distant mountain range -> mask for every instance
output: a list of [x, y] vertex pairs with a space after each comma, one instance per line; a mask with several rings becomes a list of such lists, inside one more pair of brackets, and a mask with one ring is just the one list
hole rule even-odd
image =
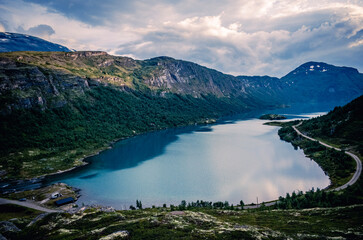
[[0, 105], [0, 111], [8, 113], [12, 109], [40, 107], [45, 108], [59, 107], [67, 103], [65, 92], [79, 93], [94, 86], [111, 86], [123, 91], [137, 91], [162, 97], [168, 94], [175, 94], [197, 98], [210, 95], [220, 98], [229, 98], [238, 99], [246, 103], [246, 107], [270, 107], [294, 103], [309, 102], [313, 103], [333, 101], [343, 101], [347, 102], [363, 94], [363, 75], [353, 68], [343, 67], [338, 67], [324, 63], [310, 62], [303, 64], [282, 78], [251, 76], [232, 76], [189, 62], [166, 57], [159, 57], [141, 61], [125, 57], [111, 56], [104, 52], [16, 52], [0, 54], [0, 91], [3, 96], [11, 94], [12, 98], [4, 98]]
[[26, 51], [55, 51], [70, 52], [71, 50], [64, 46], [47, 41], [40, 38], [28, 35], [15, 33], [4, 32], [0, 32], [0, 52]]
[[[33, 71], [46, 71], [58, 75], [67, 75], [71, 79], [77, 77], [103, 84], [107, 84], [124, 89], [130, 88], [145, 91], [151, 91], [155, 94], [161, 94], [170, 93], [200, 97], [204, 95], [213, 95], [219, 97], [234, 98], [238, 97], [247, 98], [258, 104], [269, 105], [289, 104], [299, 102], [316, 102], [339, 101], [347, 102], [363, 94], [363, 75], [353, 68], [345, 67], [339, 67], [320, 62], [307, 62], [281, 78], [265, 76], [233, 76], [189, 62], [168, 57], [158, 57], [142, 61], [134, 60], [130, 58], [111, 56], [104, 52], [90, 51], [86, 52], [66, 53], [71, 51], [66, 47], [24, 34], [10, 33], [0, 33], [0, 52], [27, 51], [58, 52], [60, 53], [43, 54], [17, 53], [1, 55], [2, 62], [1, 67], [3, 74], [1, 85], [6, 88], [7, 84], [13, 85], [6, 80], [11, 68], [12, 79], [19, 79], [15, 74], [19, 74], [29, 66], [35, 67]], [[43, 97], [44, 93], [37, 92], [32, 87], [33, 97]], [[26, 73], [31, 77], [26, 80], [32, 82], [32, 74]], [[16, 66], [21, 65], [21, 69]], [[23, 92], [28, 90], [23, 88]]]
[[[0, 48], [10, 51], [29, 50], [34, 51], [0, 53], [0, 164], [9, 171], [16, 169], [9, 162], [17, 163], [31, 159], [35, 161], [45, 157], [57, 157], [66, 161], [59, 165], [37, 174], [42, 174], [73, 166], [74, 160], [105, 146], [109, 141], [153, 130], [205, 122], [218, 117], [250, 110], [285, 106], [294, 103], [314, 103], [334, 101], [347, 102], [363, 94], [363, 75], [353, 68], [335, 66], [318, 62], [307, 62], [281, 78], [265, 76], [234, 76], [201, 66], [195, 63], [166, 57], [160, 57], [144, 60], [135, 60], [127, 57], [111, 56], [105, 52], [93, 51], [70, 52], [67, 48], [33, 37], [19, 34], [2, 33]], [[28, 156], [27, 151], [38, 152], [39, 156]], [[14, 42], [14, 48], [7, 47], [8, 42]], [[33, 173], [28, 176], [37, 175]]]

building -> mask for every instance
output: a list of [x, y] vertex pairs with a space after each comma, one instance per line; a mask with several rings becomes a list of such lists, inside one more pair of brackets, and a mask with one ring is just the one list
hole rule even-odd
[[68, 198], [61, 199], [55, 202], [55, 203], [57, 206], [61, 206], [69, 203], [72, 203], [76, 200], [72, 197], [68, 197]]

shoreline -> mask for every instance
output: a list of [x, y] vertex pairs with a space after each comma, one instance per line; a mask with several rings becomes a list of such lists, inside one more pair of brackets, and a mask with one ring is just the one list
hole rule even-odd
[[[166, 128], [168, 129], [163, 129], [150, 131], [143, 133], [138, 134], [128, 137], [117, 139], [110, 142], [107, 147], [104, 147], [93, 153], [89, 155], [83, 157], [76, 160], [82, 162], [82, 165], [72, 167], [68, 169], [59, 171], [54, 173], [46, 174], [39, 176], [35, 178], [24, 180], [34, 181], [38, 180], [42, 182], [46, 178], [55, 176], [74, 171], [91, 164], [87, 159], [100, 154], [102, 152], [107, 150], [112, 149], [114, 144], [123, 140], [125, 140], [145, 134], [151, 133], [157, 131], [162, 131], [174, 128]], [[253, 202], [245, 205], [245, 209], [258, 208], [262, 206], [262, 205], [267, 206], [271, 206], [278, 202], [278, 199], [271, 200], [265, 201], [258, 204], [254, 203]], [[331, 180], [329, 176], [330, 184], [322, 190], [328, 191], [341, 190], [347, 187], [351, 179], [346, 183], [333, 189], [329, 189], [331, 186]], [[197, 125], [197, 124], [194, 125], [201, 126], [210, 124], [214, 124], [218, 123], [216, 120], [212, 122], [205, 122]], [[187, 125], [185, 126], [180, 126], [175, 128], [192, 127], [193, 125]], [[40, 186], [39, 188], [46, 187], [44, 186]], [[222, 122], [227, 121], [226, 119]], [[19, 192], [24, 191], [23, 189]], [[298, 126], [297, 124], [293, 126]], [[82, 191], [82, 189], [79, 190]], [[320, 141], [319, 142], [321, 145]], [[33, 188], [36, 189], [38, 188]]]
[[[201, 121], [190, 124], [173, 127], [169, 128], [159, 129], [153, 129], [153, 130], [140, 133], [136, 133], [133, 135], [126, 137], [122, 137], [111, 141], [104, 144], [108, 146], [102, 147], [95, 151], [93, 151], [89, 154], [75, 159], [74, 162], [80, 162], [82, 165], [74, 166], [70, 167], [70, 168], [47, 174], [45, 174], [33, 177], [25, 178], [19, 178], [9, 179], [4, 181], [0, 178], [0, 183], [11, 186], [12, 183], [16, 183], [8, 190], [16, 190], [13, 192], [17, 192], [15, 187], [20, 183], [25, 183], [27, 182], [31, 184], [25, 184], [25, 186], [30, 186], [34, 183], [43, 183], [45, 179], [57, 176], [63, 174], [78, 170], [91, 164], [91, 162], [86, 160], [97, 155], [103, 152], [113, 148], [113, 145], [121, 141], [129, 139], [146, 134], [158, 131], [163, 131], [173, 129], [192, 127], [199, 126], [203, 126], [211, 124], [216, 124], [220, 119], [231, 117], [229, 116], [222, 116], [218, 118], [206, 118]], [[19, 189], [20, 192], [32, 189], [38, 189], [46, 186], [42, 186], [26, 189]], [[250, 112], [257, 111], [255, 110], [250, 110], [245, 112], [233, 115], [236, 116]], [[9, 189], [4, 187], [6, 189], [0, 189], [0, 195], [4, 196], [4, 190]]]

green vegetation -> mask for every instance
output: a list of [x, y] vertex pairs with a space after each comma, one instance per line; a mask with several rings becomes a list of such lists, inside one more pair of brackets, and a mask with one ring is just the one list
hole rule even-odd
[[[0, 79], [4, 84], [0, 96], [0, 170], [5, 170], [5, 178], [28, 178], [57, 172], [83, 165], [81, 159], [107, 148], [111, 142], [150, 131], [195, 124], [211, 123], [221, 116], [243, 112], [259, 106], [257, 100], [244, 93], [238, 93], [234, 88], [230, 88], [232, 82], [236, 84], [234, 77], [188, 62], [179, 61], [169, 58], [158, 58], [142, 61], [138, 61], [125, 57], [115, 57], [102, 52], [12, 52], [10, 53], [1, 53], [2, 65], [0, 69]], [[165, 70], [175, 71], [179, 67], [183, 69], [181, 78], [183, 83], [170, 79], [165, 80]], [[176, 86], [167, 86], [174, 81]], [[210, 86], [211, 78], [214, 85]]]
[[308, 191], [304, 194], [300, 191], [299, 193], [294, 192], [290, 195], [288, 192], [285, 197], [280, 197], [277, 203], [273, 208], [280, 209], [303, 209], [317, 207], [330, 207], [345, 206], [359, 203], [363, 203], [363, 194], [362, 181], [354, 185], [349, 187], [341, 192], [328, 191], [317, 189], [316, 191], [312, 190]]
[[22, 231], [12, 235], [12, 239], [99, 239], [106, 238], [111, 239], [116, 236], [123, 237], [127, 239], [288, 239], [324, 239], [330, 237], [343, 237], [347, 239], [357, 239], [362, 237], [363, 229], [361, 224], [363, 205], [355, 205], [347, 207], [317, 209], [295, 210], [248, 210], [238, 211], [207, 209], [200, 209], [196, 211], [181, 211], [173, 212], [169, 209], [157, 208], [128, 211], [114, 211], [109, 209], [95, 208], [80, 208], [74, 213], [60, 213], [50, 214], [37, 221], [31, 226], [21, 226]]
[[303, 149], [305, 154], [316, 161], [319, 165], [330, 178], [331, 184], [330, 188], [334, 188], [342, 185], [349, 181], [352, 175], [355, 171], [355, 161], [351, 157], [347, 156], [344, 152], [331, 149], [327, 148], [323, 146], [317, 142], [311, 141], [299, 136], [293, 128], [288, 126], [280, 129], [278, 133], [281, 139], [285, 141], [290, 142], [295, 148], [299, 147]]
[[[362, 141], [362, 136], [356, 135], [362, 128], [362, 114], [363, 95], [350, 103], [343, 107], [337, 107], [326, 115], [312, 119], [304, 121], [298, 128], [306, 134], [319, 139], [330, 144], [333, 142], [335, 146], [343, 149], [345, 148], [360, 153], [360, 148]], [[280, 123], [273, 122], [268, 125], [282, 126], [278, 133], [281, 139], [291, 143], [295, 148], [299, 147], [303, 149], [305, 154], [317, 162], [320, 166], [331, 179], [330, 189], [343, 185], [350, 180], [354, 173], [356, 164], [354, 160], [342, 151], [327, 148], [317, 142], [306, 139], [296, 133], [292, 126], [297, 125], [300, 121], [292, 121], [294, 122]], [[276, 208], [289, 209], [293, 208], [297, 209], [315, 207], [330, 207], [354, 204], [363, 202], [363, 179], [362, 175], [354, 185], [338, 192], [316, 190], [312, 189], [304, 194], [302, 192], [287, 194], [286, 197], [280, 197]]]
[[261, 116], [260, 115], [259, 119], [264, 120], [279, 120], [286, 119], [286, 117], [282, 115], [274, 114], [265, 114]]
[[342, 107], [336, 107], [326, 115], [312, 119], [308, 121], [303, 121], [303, 124], [298, 128], [303, 132], [307, 132], [311, 137], [319, 139], [324, 139], [325, 142], [337, 146], [342, 149], [346, 149], [354, 152], [361, 156], [363, 155], [363, 127], [362, 129], [363, 121], [363, 95]]
[[43, 110], [21, 110], [13, 111], [11, 115], [0, 116], [0, 166], [8, 172], [9, 176], [18, 177], [32, 177], [67, 169], [83, 164], [75, 160], [91, 154], [107, 147], [109, 142], [149, 131], [200, 123], [209, 122], [213, 119], [223, 115], [233, 114], [247, 109], [245, 103], [239, 99], [217, 98], [213, 96], [205, 96], [201, 98], [171, 94], [165, 97], [159, 97], [138, 92], [124, 92], [111, 87], [100, 86], [87, 90], [84, 95], [73, 99], [71, 103], [63, 107]]

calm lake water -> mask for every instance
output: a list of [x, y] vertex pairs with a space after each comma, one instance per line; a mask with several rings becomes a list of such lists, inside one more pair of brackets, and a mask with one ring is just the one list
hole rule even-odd
[[155, 132], [135, 137], [116, 143], [113, 148], [91, 158], [91, 164], [80, 170], [63, 175], [54, 181], [61, 181], [81, 189], [81, 196], [77, 203], [109, 205], [119, 209], [124, 209], [135, 204], [136, 199], [141, 200], [144, 206], [168, 204], [179, 204], [181, 200], [192, 201], [200, 200], [213, 201], [228, 201], [235, 204], [242, 200], [246, 203], [256, 202], [258, 196], [259, 202], [272, 200], [295, 190], [307, 191], [313, 187], [324, 188], [330, 184], [329, 179], [315, 162], [305, 157], [302, 150], [295, 150], [291, 144], [281, 141], [277, 134], [278, 128], [262, 124], [266, 121], [255, 119], [249, 119], [245, 119], [207, 126], [183, 128]]

